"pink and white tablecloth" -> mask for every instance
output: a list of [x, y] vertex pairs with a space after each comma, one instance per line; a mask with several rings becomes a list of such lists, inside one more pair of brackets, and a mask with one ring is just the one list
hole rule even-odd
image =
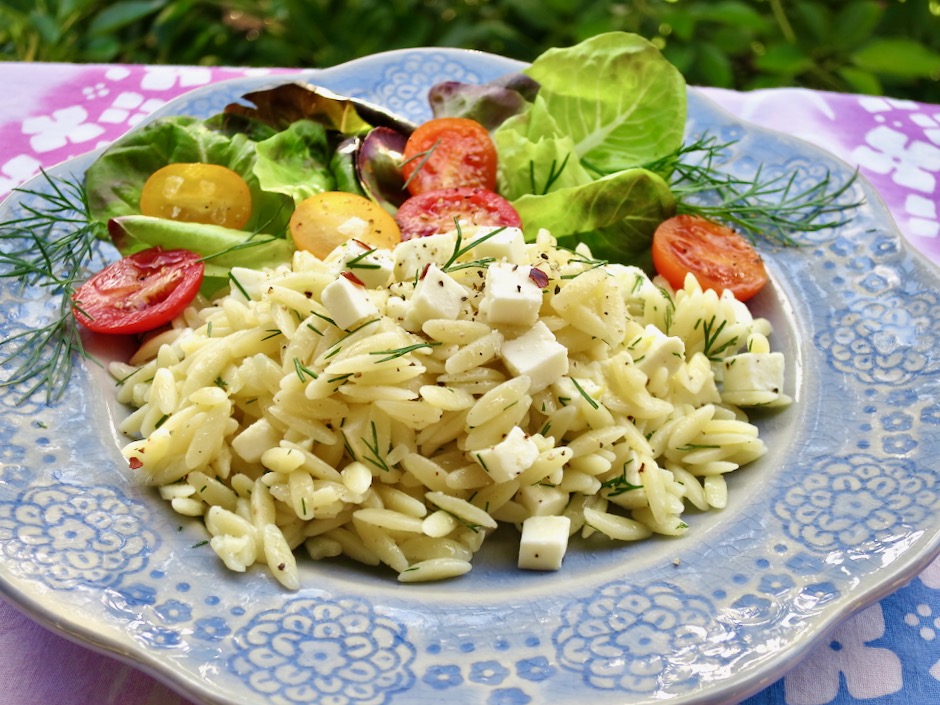
[[[860, 169], [881, 195], [906, 239], [933, 262], [940, 262], [940, 106], [917, 102], [789, 89], [767, 90], [747, 93], [710, 89], [706, 92], [719, 104], [745, 120], [798, 136], [818, 145]], [[261, 72], [290, 74], [289, 70], [192, 67], [5, 63], [0, 68], [0, 198], [44, 168], [110, 142], [168, 100], [188, 90], [217, 81]], [[746, 705], [922, 705], [940, 702], [940, 560], [906, 586], [837, 627], [831, 638], [785, 677], [746, 701]], [[35, 624], [0, 599], [0, 702], [4, 705], [188, 705], [188, 701], [140, 671], [80, 646]]]

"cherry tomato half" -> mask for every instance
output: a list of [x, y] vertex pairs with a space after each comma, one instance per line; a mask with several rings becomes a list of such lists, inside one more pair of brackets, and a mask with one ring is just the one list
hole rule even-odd
[[434, 190], [458, 187], [481, 187], [492, 191], [496, 189], [497, 155], [495, 146], [487, 130], [478, 122], [465, 118], [446, 117], [433, 119], [421, 124], [410, 136], [403, 151], [404, 161], [402, 169], [409, 192], [414, 195]]
[[114, 334], [131, 334], [147, 332], [171, 321], [196, 297], [203, 280], [205, 267], [199, 255], [188, 250], [165, 250], [155, 247], [128, 256], [107, 266], [80, 286], [73, 296], [73, 311], [77, 321], [92, 331]]
[[393, 217], [378, 204], [360, 195], [341, 191], [329, 191], [318, 193], [303, 200], [296, 208], [289, 222], [291, 238], [297, 248], [309, 251], [319, 258], [325, 259], [333, 249], [352, 239], [356, 239], [371, 247], [391, 249], [401, 241], [399, 228]]
[[455, 229], [457, 220], [466, 225], [521, 227], [521, 220], [517, 212], [507, 200], [487, 189], [463, 187], [431, 191], [411, 197], [399, 208], [395, 218], [401, 229], [401, 240], [447, 232]]
[[203, 163], [172, 163], [154, 172], [145, 183], [141, 192], [140, 207], [142, 214], [174, 220], [218, 225], [235, 229], [242, 229], [249, 221], [252, 211], [252, 199], [250, 189], [245, 181], [236, 171], [220, 165]]
[[727, 226], [693, 215], [679, 215], [664, 221], [655, 231], [652, 247], [652, 256], [655, 269], [675, 289], [681, 288], [687, 273], [693, 273], [702, 287], [716, 291], [729, 290], [740, 300], [744, 301], [756, 294], [768, 282], [768, 276], [760, 255], [746, 238]]

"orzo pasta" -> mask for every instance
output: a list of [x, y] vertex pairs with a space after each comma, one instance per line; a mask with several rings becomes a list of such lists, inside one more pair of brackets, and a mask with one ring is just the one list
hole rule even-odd
[[130, 363], [113, 365], [121, 401], [135, 408], [120, 428], [132, 437], [123, 454], [180, 514], [203, 517], [215, 552], [234, 571], [262, 562], [287, 587], [298, 588], [297, 548], [319, 561], [340, 556], [393, 569], [402, 581], [434, 580], [465, 574], [488, 533], [502, 522], [522, 528], [520, 566], [538, 569], [558, 568], [571, 535], [600, 532], [619, 542], [686, 532], [685, 508], [720, 509], [728, 499], [724, 476], [766, 452], [757, 428], [742, 414], [741, 406], [785, 404], [782, 354], [769, 350], [770, 325], [732, 297], [701, 289], [690, 275], [680, 291], [671, 291], [636, 268], [594, 261], [587, 250], [566, 251], [545, 231], [527, 245], [518, 230], [489, 231], [480, 229], [405, 241], [393, 251], [370, 251], [352, 240], [323, 260], [298, 250], [291, 262], [270, 270], [234, 269], [225, 294], [190, 307], [167, 331], [144, 343]]

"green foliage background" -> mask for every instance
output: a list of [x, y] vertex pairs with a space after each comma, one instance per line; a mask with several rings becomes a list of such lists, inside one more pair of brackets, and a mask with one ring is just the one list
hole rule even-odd
[[304, 67], [325, 67], [382, 50], [418, 46], [450, 46], [489, 51], [529, 61], [549, 47], [567, 45], [610, 29], [636, 32], [654, 41], [693, 84], [743, 89], [788, 86], [891, 96], [940, 103], [940, 0], [542, 0], [233, 0], [123, 0], [104, 4], [99, 0], [10, 0], [0, 3], [0, 60]]

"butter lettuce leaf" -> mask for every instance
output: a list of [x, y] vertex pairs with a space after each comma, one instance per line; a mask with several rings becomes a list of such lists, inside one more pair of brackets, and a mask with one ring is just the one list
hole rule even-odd
[[501, 195], [511, 201], [526, 194], [543, 194], [555, 190], [590, 183], [594, 177], [581, 165], [573, 139], [561, 132], [545, 108], [544, 102], [537, 96], [530, 110], [506, 120], [493, 137], [502, 164], [515, 165], [521, 168], [502, 168], [498, 170], [498, 187]]
[[540, 84], [539, 95], [561, 132], [574, 140], [578, 154], [584, 162], [604, 172], [610, 172], [651, 162], [673, 152], [681, 146], [685, 127], [687, 104], [685, 80], [677, 69], [665, 59], [654, 45], [637, 35], [620, 32], [608, 32], [591, 38], [571, 47], [547, 50], [524, 71]]
[[216, 225], [178, 221], [142, 215], [126, 215], [113, 218], [108, 221], [108, 232], [114, 245], [124, 256], [159, 245], [165, 249], [189, 249], [205, 258], [205, 281], [202, 289], [204, 293], [210, 293], [222, 287], [227, 281], [228, 273], [232, 267], [249, 267], [253, 268], [274, 267], [289, 260], [294, 250], [291, 240], [261, 233], [252, 233]]
[[309, 196], [336, 188], [336, 180], [329, 168], [333, 150], [329, 142], [326, 129], [320, 124], [304, 119], [292, 123], [284, 130], [257, 144], [257, 161], [252, 168], [262, 189], [287, 195], [297, 204]]
[[527, 110], [504, 121], [492, 134], [499, 158], [498, 183], [501, 194], [511, 201], [521, 217], [527, 238], [534, 238], [536, 229], [547, 228], [563, 245], [587, 244], [596, 258], [635, 264], [651, 270], [650, 245], [656, 226], [676, 213], [676, 200], [663, 176], [643, 167], [675, 153], [682, 147], [686, 120], [686, 84], [680, 72], [666, 60], [655, 46], [637, 35], [622, 32], [600, 34], [571, 47], [547, 50], [524, 70], [540, 87]]
[[91, 217], [104, 223], [115, 217], [140, 213], [140, 195], [146, 181], [157, 170], [171, 163], [201, 162], [226, 166], [242, 176], [251, 190], [253, 211], [245, 231], [263, 230], [283, 235], [292, 210], [290, 199], [282, 194], [263, 190], [253, 169], [257, 159], [256, 142], [242, 134], [227, 135], [209, 127], [205, 121], [185, 116], [174, 116], [159, 119], [138, 130], [133, 131], [110, 146], [85, 172], [85, 185]]
[[661, 222], [675, 215], [676, 200], [666, 181], [647, 169], [636, 168], [621, 171], [583, 185], [559, 189], [543, 195], [530, 194], [519, 197], [513, 203], [522, 220], [526, 238], [533, 241], [539, 228], [545, 228], [553, 234], [562, 246], [572, 248], [582, 242], [588, 245], [594, 258], [632, 264], [648, 269], [652, 266], [650, 248], [654, 231]]

